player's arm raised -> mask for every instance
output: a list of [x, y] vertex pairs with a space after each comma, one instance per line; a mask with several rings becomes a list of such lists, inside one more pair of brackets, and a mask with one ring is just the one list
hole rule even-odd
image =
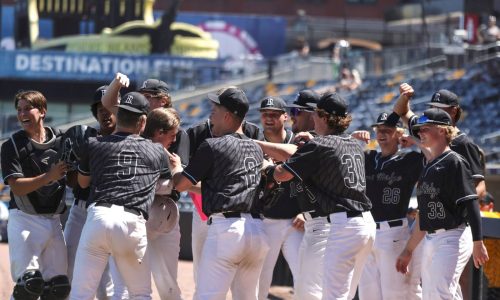
[[119, 92], [122, 87], [128, 87], [130, 83], [129, 79], [126, 75], [121, 73], [117, 73], [104, 94], [101, 99], [102, 105], [111, 112], [116, 115], [118, 110], [116, 106], [119, 102]]
[[400, 94], [398, 99], [393, 108], [393, 111], [401, 117], [403, 124], [408, 124], [408, 120], [415, 114], [410, 108], [410, 104], [409, 103], [411, 98], [413, 97], [414, 93], [413, 87], [406, 83], [402, 83], [399, 88]]

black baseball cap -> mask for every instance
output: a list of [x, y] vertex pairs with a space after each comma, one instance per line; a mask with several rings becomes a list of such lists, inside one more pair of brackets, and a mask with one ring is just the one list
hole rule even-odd
[[225, 90], [220, 94], [208, 94], [208, 98], [213, 102], [217, 104], [222, 105], [232, 113], [242, 118], [244, 118], [249, 109], [249, 103], [247, 98], [244, 92], [239, 88], [234, 87], [230, 87]]
[[457, 106], [459, 105], [458, 96], [454, 93], [450, 91], [445, 89], [442, 89], [437, 92], [433, 94], [431, 100], [427, 105], [435, 107], [439, 107], [443, 108]]
[[451, 126], [452, 124], [452, 120], [449, 114], [445, 111], [439, 108], [430, 108], [426, 110], [425, 110], [422, 116], [419, 117], [416, 124], [412, 126], [412, 130], [417, 129], [424, 125], [431, 125], [429, 124], [438, 125], [442, 125]]
[[149, 102], [146, 98], [145, 96], [138, 92], [129, 92], [122, 97], [120, 104], [117, 105], [120, 109], [124, 109], [135, 113], [142, 114], [148, 114], [149, 110]]
[[108, 85], [104, 85], [96, 89], [96, 90], [94, 94], [93, 101], [92, 105], [97, 104], [101, 102], [101, 99], [105, 93], [107, 88], [108, 88]]
[[348, 106], [345, 100], [337, 93], [333, 92], [334, 93], [327, 93], [322, 96], [319, 100], [317, 104], [315, 103], [306, 103], [310, 106], [316, 108], [325, 110], [327, 113], [339, 116], [346, 116], [347, 114]]
[[306, 89], [305, 90], [301, 90], [297, 95], [293, 103], [288, 105], [286, 105], [286, 107], [291, 108], [300, 108], [312, 111], [314, 109], [307, 103], [318, 103], [319, 99], [320, 99], [320, 95], [312, 90]]
[[285, 102], [282, 98], [273, 96], [266, 96], [260, 100], [260, 111], [267, 110], [275, 110], [285, 112], [286, 103]]
[[139, 92], [160, 93], [165, 93], [165, 94], [169, 93], [170, 90], [168, 84], [163, 81], [156, 79], [146, 79], [148, 80], [144, 81], [140, 89], [139, 88]]
[[378, 126], [383, 125], [391, 127], [401, 127], [402, 125], [400, 121], [399, 123], [400, 116], [393, 112], [391, 114], [387, 114], [385, 111], [378, 116], [376, 123], [372, 124], [371, 127], [375, 127]]

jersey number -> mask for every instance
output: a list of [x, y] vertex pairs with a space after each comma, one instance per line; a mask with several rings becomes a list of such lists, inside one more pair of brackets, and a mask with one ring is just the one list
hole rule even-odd
[[429, 202], [427, 205], [430, 210], [431, 211], [427, 214], [429, 219], [444, 219], [445, 217], [445, 211], [442, 203], [440, 202]]
[[137, 163], [138, 157], [137, 153], [136, 153], [132, 151], [124, 150], [119, 153], [118, 158], [118, 164], [121, 168], [120, 169], [117, 173], [118, 178], [122, 180], [130, 180], [134, 178], [136, 174]]
[[359, 185], [363, 187], [366, 187], [364, 165], [362, 156], [358, 154], [353, 155], [347, 154], [343, 154], [341, 158], [341, 163], [347, 166], [347, 170], [348, 176], [344, 178], [344, 182], [347, 187], [354, 188]]
[[400, 189], [398, 188], [392, 188], [385, 187], [383, 190], [383, 194], [382, 203], [385, 204], [398, 204], [400, 200]]
[[248, 188], [256, 186], [257, 182], [257, 175], [255, 171], [255, 169], [257, 166], [257, 162], [255, 158], [253, 157], [246, 157], [244, 160], [245, 172], [244, 176], [247, 189]]

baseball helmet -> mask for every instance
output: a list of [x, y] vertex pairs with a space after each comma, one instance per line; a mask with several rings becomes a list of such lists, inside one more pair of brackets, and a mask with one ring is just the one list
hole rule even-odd
[[97, 136], [97, 130], [91, 127], [84, 125], [75, 125], [77, 126], [70, 127], [63, 135], [61, 139], [61, 145], [59, 151], [59, 160], [63, 161], [69, 166], [70, 170], [75, 170], [79, 162], [82, 155], [82, 151], [83, 145], [87, 143], [89, 137]]
[[149, 210], [149, 217], [146, 223], [147, 230], [150, 232], [159, 233], [167, 233], [171, 231], [175, 226], [178, 222], [179, 216], [179, 211], [177, 206], [170, 196], [164, 195], [155, 195], [154, 200]]

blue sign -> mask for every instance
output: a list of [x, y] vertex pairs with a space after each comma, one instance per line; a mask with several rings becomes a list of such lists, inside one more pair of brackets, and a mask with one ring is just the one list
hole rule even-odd
[[[116, 55], [85, 53], [69, 53], [53, 51], [36, 51], [18, 50], [16, 51], [0, 51], [0, 78], [46, 79], [61, 80], [76, 80], [109, 81], [118, 72], [127, 74], [132, 81], [141, 80], [146, 76], [159, 72], [178, 69], [199, 71], [202, 76], [217, 76], [208, 71], [204, 73], [202, 69], [217, 69], [222, 65], [221, 61], [159, 55]], [[216, 78], [206, 78], [200, 81], [206, 82]]]

